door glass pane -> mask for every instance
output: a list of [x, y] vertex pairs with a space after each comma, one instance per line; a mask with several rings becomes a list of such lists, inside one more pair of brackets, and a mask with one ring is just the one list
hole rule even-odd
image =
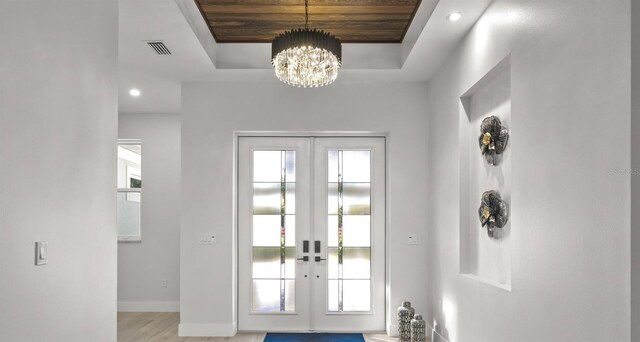
[[327, 301], [328, 299], [328, 311], [331, 312], [338, 312], [339, 310], [338, 305], [339, 297], [340, 297], [338, 293], [339, 291], [338, 286], [340, 281], [336, 280], [328, 280]]
[[370, 248], [365, 247], [363, 248], [344, 248], [343, 255], [343, 270], [342, 279], [370, 279]]
[[[370, 247], [370, 215], [343, 215], [343, 247]], [[328, 215], [328, 228], [329, 234], [328, 247], [338, 247], [338, 215]]]
[[254, 171], [253, 176], [254, 182], [280, 182], [281, 178], [281, 151], [254, 151]]
[[279, 279], [281, 274], [281, 268], [280, 247], [253, 247], [253, 278], [258, 278]]
[[370, 279], [371, 270], [370, 259], [370, 248], [366, 247], [367, 248], [343, 248], [343, 258], [341, 264], [338, 257], [339, 253], [339, 248], [328, 248], [327, 258], [328, 278], [336, 280], [345, 279]]
[[[329, 214], [338, 214], [338, 202], [339, 192], [342, 198], [342, 207], [344, 215], [370, 215], [370, 183], [329, 183], [328, 194], [328, 204]], [[339, 191], [339, 185], [342, 185], [342, 191]]]
[[331, 181], [328, 185], [328, 214], [333, 215], [337, 215], [338, 213], [338, 184], [337, 182], [333, 183]]
[[[281, 234], [281, 216], [277, 215], [253, 215], [253, 246], [280, 246]], [[296, 245], [295, 234], [295, 215], [285, 215], [285, 247], [293, 247]]]
[[[253, 247], [253, 279], [295, 279], [295, 247], [290, 247], [283, 249], [276, 247]], [[281, 250], [284, 254], [284, 265], [281, 264]], [[280, 273], [283, 268], [284, 273]]]
[[342, 285], [344, 302], [343, 300], [343, 311], [370, 311], [371, 295], [371, 287], [370, 280], [344, 280]]
[[254, 185], [254, 196], [253, 200], [254, 208], [254, 214], [267, 215], [280, 215], [282, 203], [281, 204], [282, 197], [281, 199], [282, 186], [284, 186], [285, 192], [285, 198], [286, 204], [285, 209], [287, 214], [295, 214], [295, 183], [285, 183], [284, 185], [280, 183], [255, 183]]
[[286, 178], [287, 182], [296, 182], [295, 166], [295, 162], [296, 160], [295, 156], [295, 151], [286, 151], [286, 161], [285, 159]]
[[253, 215], [253, 246], [265, 246], [279, 247], [280, 245], [281, 217], [278, 215]]
[[291, 311], [289, 312], [295, 311], [295, 280], [284, 280], [284, 285], [285, 291], [284, 295], [285, 299], [285, 311]]
[[253, 279], [253, 311], [266, 312], [280, 311], [280, 298], [281, 280], [257, 280]]
[[338, 176], [339, 172], [338, 169], [338, 165], [339, 151], [335, 150], [332, 150], [328, 151], [328, 182], [331, 183], [337, 183], [338, 181]]
[[254, 151], [253, 156], [254, 166], [253, 181], [253, 224], [252, 228], [253, 244], [252, 266], [253, 292], [253, 312], [276, 312], [295, 311], [295, 258], [296, 254], [295, 223], [295, 151], [283, 151]]
[[[296, 218], [294, 214], [289, 214], [285, 216], [285, 246], [288, 247], [295, 247], [296, 245], [296, 233], [295, 218]], [[295, 253], [295, 248], [294, 251]]]
[[343, 197], [344, 201], [343, 205], [344, 215], [370, 215], [370, 183], [344, 183]]
[[[270, 183], [277, 182], [279, 183], [281, 179], [281, 151], [254, 151], [254, 182], [266, 182]], [[295, 182], [295, 151], [285, 151], [286, 157], [285, 166], [286, 177], [288, 182]]]
[[[281, 295], [285, 297], [285, 311], [295, 311], [295, 280], [268, 280], [260, 279], [258, 280], [253, 280], [253, 301], [252, 305], [253, 311], [260, 312], [280, 312], [280, 299]], [[282, 294], [281, 289], [283, 289]]]
[[328, 155], [328, 192], [327, 267], [328, 275], [327, 308], [331, 312], [371, 311], [371, 291], [370, 287], [371, 269], [371, 182], [371, 152], [359, 150], [329, 150]]
[[295, 258], [296, 256], [295, 251], [295, 247], [286, 247], [285, 250], [285, 269], [283, 278], [290, 279], [295, 279]]
[[[339, 269], [338, 252], [338, 248], [328, 248], [327, 257], [327, 270], [328, 274], [327, 275], [328, 279], [339, 279]], [[337, 296], [336, 299], [337, 301]]]
[[343, 182], [361, 182], [370, 183], [370, 151], [366, 150], [367, 151], [343, 151]]

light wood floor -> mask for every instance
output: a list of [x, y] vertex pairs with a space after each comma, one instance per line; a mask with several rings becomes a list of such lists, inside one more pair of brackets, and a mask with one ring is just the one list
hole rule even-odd
[[[176, 341], [195, 342], [207, 341], [226, 342], [263, 342], [265, 335], [264, 333], [254, 333], [256, 334], [242, 333], [230, 338], [210, 337], [178, 337], [178, 333], [179, 313], [118, 313], [118, 342], [132, 342], [155, 341], [172, 342]], [[364, 334], [366, 342], [386, 342], [397, 341], [397, 339], [388, 337], [386, 334]]]

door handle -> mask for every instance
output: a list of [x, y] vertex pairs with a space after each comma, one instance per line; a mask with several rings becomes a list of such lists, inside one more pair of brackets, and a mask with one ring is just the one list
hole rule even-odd
[[[309, 253], [309, 240], [303, 240], [303, 253]], [[302, 258], [298, 258], [296, 259], [304, 262], [308, 262], [309, 261], [309, 257], [308, 255], [304, 255]]]
[[[314, 243], [314, 250], [315, 254], [320, 254], [321, 252], [321, 241], [319, 240], [315, 240]], [[321, 258], [321, 256], [315, 256], [315, 262], [320, 262], [326, 260], [325, 258]]]

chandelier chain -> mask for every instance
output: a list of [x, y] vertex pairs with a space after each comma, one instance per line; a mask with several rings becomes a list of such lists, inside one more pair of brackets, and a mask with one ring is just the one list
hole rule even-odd
[[308, 29], [308, 0], [305, 0], [305, 29]]

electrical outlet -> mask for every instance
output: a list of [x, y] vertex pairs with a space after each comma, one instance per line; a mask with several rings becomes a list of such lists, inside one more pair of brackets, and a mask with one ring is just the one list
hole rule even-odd
[[407, 245], [417, 245], [418, 243], [418, 238], [417, 234], [413, 233], [407, 235]]
[[166, 288], [167, 286], [167, 280], [165, 279], [161, 279], [161, 287]]

